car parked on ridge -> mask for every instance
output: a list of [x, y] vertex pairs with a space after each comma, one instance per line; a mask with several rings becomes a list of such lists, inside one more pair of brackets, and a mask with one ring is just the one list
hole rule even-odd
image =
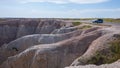
[[103, 19], [98, 19], [93, 21], [91, 22], [93, 23], [103, 23]]

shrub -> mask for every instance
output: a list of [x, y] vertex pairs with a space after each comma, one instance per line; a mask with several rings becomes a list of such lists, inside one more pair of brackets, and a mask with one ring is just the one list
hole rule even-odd
[[120, 54], [120, 40], [115, 40], [110, 43], [111, 45], [111, 51], [114, 53]]
[[89, 25], [85, 25], [83, 26], [77, 29], [87, 29], [93, 27]]
[[81, 28], [83, 29], [87, 29], [93, 27], [89, 25], [86, 25]]
[[73, 22], [74, 27], [75, 26], [77, 26], [83, 23], [80, 22]]
[[88, 61], [87, 63], [92, 64], [101, 65], [99, 64], [104, 64], [108, 63], [106, 64], [112, 63], [118, 60], [119, 58], [120, 60], [120, 40], [115, 40], [109, 43], [110, 45], [110, 50], [109, 48], [110, 51], [106, 54], [103, 53], [105, 52], [96, 52], [95, 56], [93, 57], [89, 60]]

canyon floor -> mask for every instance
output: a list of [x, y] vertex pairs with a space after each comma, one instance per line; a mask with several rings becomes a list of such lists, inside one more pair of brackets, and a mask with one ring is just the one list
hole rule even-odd
[[119, 23], [109, 22], [105, 22], [101, 24], [91, 23], [89, 23], [89, 21], [78, 21], [58, 19], [44, 19], [20, 18], [22, 19], [16, 18], [12, 18], [8, 19], [0, 19], [0, 68], [120, 68], [120, 25]]

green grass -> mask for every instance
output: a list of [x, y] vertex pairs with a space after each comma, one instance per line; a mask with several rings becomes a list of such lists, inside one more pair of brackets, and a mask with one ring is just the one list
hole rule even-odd
[[102, 52], [96, 52], [95, 56], [93, 57], [91, 57], [93, 58], [88, 61], [89, 64], [94, 64], [98, 65], [103, 64], [107, 64], [112, 63], [118, 60], [119, 58], [120, 60], [120, 38], [119, 40], [115, 40], [109, 43], [111, 46], [110, 47], [110, 51], [107, 53], [106, 54]]
[[115, 40], [110, 43], [111, 45], [111, 50], [113, 53], [120, 54], [120, 40]]
[[88, 29], [92, 27], [93, 26], [87, 25], [85, 25], [79, 28], [80, 29]]
[[77, 26], [83, 23], [80, 22], [73, 22], [74, 27], [75, 26]]
[[120, 23], [120, 19], [117, 19], [108, 18], [104, 19], [105, 22], [109, 22]]

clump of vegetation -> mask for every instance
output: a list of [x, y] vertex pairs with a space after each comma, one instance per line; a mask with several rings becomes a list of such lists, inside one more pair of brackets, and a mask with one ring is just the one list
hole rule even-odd
[[104, 21], [109, 22], [120, 23], [120, 19], [115, 19], [109, 18], [105, 18]]
[[75, 26], [77, 26], [83, 23], [80, 22], [73, 22], [74, 27]]
[[114, 20], [111, 18], [105, 18], [104, 21], [108, 22], [112, 22]]
[[83, 26], [82, 29], [92, 28], [91, 27], [93, 26], [87, 25]]
[[80, 29], [87, 29], [93, 27], [89, 25], [85, 25], [79, 28]]
[[110, 43], [111, 45], [111, 51], [117, 54], [120, 54], [120, 40], [115, 40]]
[[107, 64], [112, 63], [118, 60], [119, 58], [120, 60], [120, 38], [119, 40], [115, 40], [109, 43], [110, 44], [110, 48], [108, 53], [106, 54], [103, 52], [97, 52], [95, 56], [93, 57], [91, 57], [93, 58], [88, 61], [89, 64], [94, 64], [98, 65], [103, 64]]

